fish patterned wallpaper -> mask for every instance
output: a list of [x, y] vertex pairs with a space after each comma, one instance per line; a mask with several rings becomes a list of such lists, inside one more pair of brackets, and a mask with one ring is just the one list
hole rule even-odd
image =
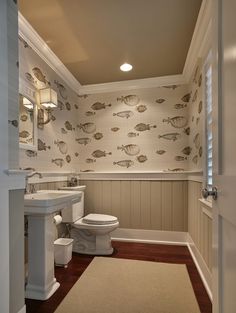
[[202, 162], [204, 151], [203, 143], [204, 117], [204, 110], [205, 106], [204, 106], [203, 83], [203, 72], [201, 59], [197, 61], [189, 86], [189, 90], [190, 96], [188, 117], [189, 121], [189, 147], [191, 148], [191, 152], [189, 156], [189, 170], [202, 170], [203, 164], [203, 160]]
[[30, 47], [22, 38], [19, 42], [20, 61], [20, 76], [38, 89], [50, 86], [58, 92], [58, 107], [52, 111], [52, 121], [38, 129], [38, 151], [20, 150], [20, 168], [33, 168], [37, 170], [64, 171], [64, 170], [85, 171], [169, 171], [193, 170], [202, 168], [202, 86], [201, 82], [202, 78], [200, 62], [196, 65], [190, 85], [175, 85], [144, 89], [134, 90], [127, 92], [117, 92], [89, 95], [77, 95]]
[[80, 158], [80, 169], [83, 171], [151, 171], [170, 170], [175, 171], [188, 170], [188, 166], [191, 156], [191, 149], [189, 146], [189, 109], [191, 96], [188, 85], [173, 85], [163, 87], [135, 90], [124, 92], [116, 92], [81, 96], [79, 103], [79, 116], [78, 127], [79, 133], [76, 139], [78, 146]]
[[[44, 88], [50, 86], [57, 91], [58, 99], [58, 108], [53, 109], [51, 122], [38, 129], [38, 151], [24, 150], [20, 148], [20, 168], [33, 168], [39, 170], [61, 171], [68, 170], [79, 171], [79, 159], [78, 146], [75, 139], [78, 138], [79, 131], [77, 127], [78, 121], [78, 102], [79, 98], [77, 94], [73, 91], [67, 85], [31, 48], [24, 40], [20, 39], [19, 42], [19, 63], [20, 77], [24, 80], [35, 86], [38, 89]], [[28, 140], [28, 133], [26, 131], [21, 133], [22, 139], [26, 141]]]

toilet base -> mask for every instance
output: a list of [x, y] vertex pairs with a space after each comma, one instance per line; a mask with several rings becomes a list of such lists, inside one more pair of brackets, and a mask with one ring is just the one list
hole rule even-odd
[[111, 238], [109, 234], [97, 235], [92, 234], [90, 231], [82, 229], [72, 228], [71, 232], [71, 236], [74, 240], [73, 242], [73, 246], [72, 251], [78, 253], [82, 254], [99, 255], [111, 255], [114, 251], [111, 245]]

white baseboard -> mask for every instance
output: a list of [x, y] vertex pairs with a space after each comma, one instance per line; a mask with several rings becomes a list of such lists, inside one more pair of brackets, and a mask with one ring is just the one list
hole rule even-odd
[[23, 305], [25, 306], [21, 308], [23, 309], [21, 309], [16, 313], [26, 313], [26, 305]]
[[188, 244], [187, 243], [188, 248], [196, 266], [198, 271], [200, 275], [207, 292], [212, 302], [212, 274], [209, 270], [204, 260], [196, 246], [194, 242], [189, 234], [187, 234], [187, 238]]
[[158, 244], [181, 245], [186, 245], [188, 248], [201, 278], [204, 285], [209, 296], [212, 302], [212, 275], [208, 268], [199, 251], [195, 245], [189, 233], [185, 232], [165, 231], [151, 230], [129, 229], [119, 228], [112, 232], [112, 240], [117, 241], [136, 242], [143, 243]]
[[121, 241], [135, 242], [150, 243], [164, 244], [181, 245], [187, 245], [187, 233], [185, 232], [163, 231], [153, 230], [127, 229], [123, 228], [119, 228], [112, 232], [112, 240]]

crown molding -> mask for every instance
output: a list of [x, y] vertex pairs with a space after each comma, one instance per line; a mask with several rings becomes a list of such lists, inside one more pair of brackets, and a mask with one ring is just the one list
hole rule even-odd
[[208, 53], [212, 44], [212, 40], [211, 36], [212, 32], [212, 15], [211, 17], [212, 0], [203, 0], [199, 13], [187, 56], [182, 74], [133, 80], [129, 80], [116, 82], [112, 82], [100, 84], [81, 85], [55, 54], [52, 51], [40, 36], [22, 15], [19, 11], [19, 34], [43, 60], [70, 86], [70, 88], [81, 95], [86, 94], [93, 94], [120, 91], [126, 91], [135, 89], [150, 88], [172, 85], [177, 85], [189, 83], [197, 59], [202, 57], [203, 59]]
[[172, 85], [177, 85], [184, 84], [187, 82], [182, 74], [179, 75], [174, 75], [158, 77], [141, 79], [134, 80], [130, 80], [115, 82], [99, 84], [83, 85], [80, 89], [80, 94], [92, 94], [108, 92], [121, 91], [136, 89], [149, 88], [165, 86]]
[[18, 20], [19, 34], [29, 45], [56, 73], [63, 81], [65, 81], [68, 86], [78, 94], [81, 85], [61, 61], [53, 52], [45, 42], [19, 11], [18, 13]]
[[196, 24], [192, 38], [183, 70], [183, 75], [186, 81], [189, 82], [197, 59], [206, 57], [206, 56], [211, 48], [212, 44], [212, 0], [203, 0], [201, 6]]

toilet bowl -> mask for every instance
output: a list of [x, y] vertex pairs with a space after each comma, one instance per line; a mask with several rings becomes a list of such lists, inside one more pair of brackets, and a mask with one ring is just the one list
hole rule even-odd
[[[110, 233], [114, 230], [119, 226], [119, 222], [117, 217], [111, 215], [99, 214], [89, 214], [84, 217], [84, 191], [78, 191], [81, 195], [81, 201], [74, 204], [69, 208], [62, 209], [62, 222], [71, 224], [71, 238], [74, 238], [73, 245], [73, 252], [85, 254], [98, 255], [109, 255], [113, 253], [113, 249], [111, 243], [111, 238]], [[83, 189], [82, 186], [78, 186], [78, 190], [85, 190], [85, 185]], [[65, 187], [67, 190], [71, 187]], [[74, 186], [73, 188], [74, 192], [76, 190]]]

